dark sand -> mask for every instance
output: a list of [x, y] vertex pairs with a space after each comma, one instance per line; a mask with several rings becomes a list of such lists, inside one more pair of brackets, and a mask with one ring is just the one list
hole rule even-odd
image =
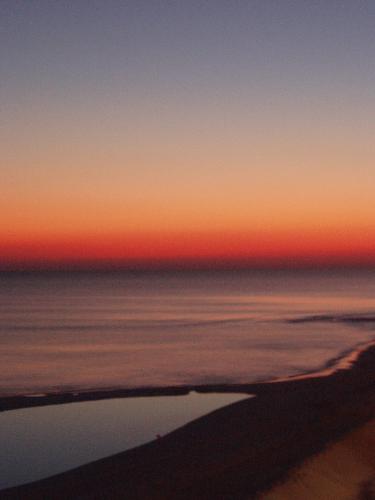
[[[279, 481], [292, 474], [296, 466], [353, 430], [362, 426], [375, 416], [375, 346], [371, 346], [360, 354], [351, 367], [313, 376], [274, 383], [239, 386], [210, 386], [194, 388], [201, 391], [249, 392], [258, 395], [213, 412], [186, 425], [160, 439], [125, 452], [31, 484], [0, 491], [0, 499], [136, 499], [140, 500], [197, 499], [247, 499], [259, 496]], [[111, 396], [173, 394], [193, 388], [188, 388], [144, 389], [142, 393], [138, 391], [120, 391], [73, 394], [48, 395], [42, 398], [2, 398], [2, 410], [42, 404], [57, 404], [62, 402], [95, 399]]]

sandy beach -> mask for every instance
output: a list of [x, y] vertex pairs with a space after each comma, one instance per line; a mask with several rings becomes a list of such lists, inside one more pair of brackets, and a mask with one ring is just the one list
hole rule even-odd
[[[348, 455], [347, 448], [340, 447], [340, 440], [350, 439], [353, 449], [359, 450], [370, 435], [373, 440], [373, 425], [362, 427], [375, 416], [374, 367], [375, 347], [374, 345], [349, 356], [353, 364], [339, 362], [337, 369], [314, 376], [294, 378], [276, 383], [250, 384], [242, 387], [243, 392], [256, 394], [256, 398], [249, 398], [220, 409], [196, 420], [157, 440], [125, 452], [40, 481], [0, 492], [0, 499], [62, 498], [93, 499], [228, 499], [257, 498], [269, 491], [269, 498], [280, 498], [272, 493], [272, 488], [284, 488], [287, 493], [282, 498], [302, 498], [298, 490], [295, 497], [288, 493], [301, 473], [299, 467], [306, 467], [305, 460], [315, 456], [319, 465], [322, 459], [320, 453], [332, 453], [343, 466], [342, 475], [344, 480], [345, 465]], [[359, 472], [354, 487], [365, 492], [371, 487], [373, 461], [369, 458], [365, 465], [366, 473]], [[309, 473], [309, 482], [316, 490], [329, 488], [319, 473]], [[25, 399], [3, 398], [2, 404], [3, 409], [19, 406], [26, 403]], [[208, 386], [196, 388], [206, 392], [235, 389], [229, 387]], [[50, 395], [55, 404], [59, 397], [65, 400], [79, 395]], [[33, 398], [36, 404], [49, 404], [46, 398]], [[361, 466], [354, 453], [348, 452], [357, 468]], [[338, 472], [335, 481], [340, 485], [341, 477]], [[85, 398], [94, 398], [96, 394], [84, 394]], [[336, 459], [326, 458], [332, 464]], [[346, 466], [353, 469], [349, 461]], [[168, 388], [171, 393], [176, 389]], [[179, 388], [186, 391], [191, 388]]]
[[284, 481], [276, 485], [269, 491], [260, 496], [258, 500], [310, 500], [334, 498], [344, 500], [356, 499], [361, 500], [370, 500], [375, 498], [375, 419], [353, 431], [349, 432], [342, 438], [314, 456], [305, 460], [302, 464], [292, 469]]

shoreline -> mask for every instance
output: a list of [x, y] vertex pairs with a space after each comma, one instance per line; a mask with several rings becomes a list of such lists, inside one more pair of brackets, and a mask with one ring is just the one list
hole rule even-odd
[[[284, 478], [291, 469], [352, 430], [364, 424], [375, 416], [375, 342], [368, 346], [362, 346], [349, 365], [327, 374], [266, 383], [248, 384], [245, 388], [257, 396], [234, 403], [195, 420], [155, 441], [34, 483], [0, 491], [0, 499], [37, 498], [59, 499], [71, 497], [89, 499], [114, 498], [166, 500], [179, 499], [239, 499], [256, 498], [260, 492], [265, 491]], [[220, 386], [199, 387], [199, 392], [219, 392]], [[244, 386], [224, 386], [227, 393], [235, 388], [244, 390]], [[171, 394], [177, 388], [168, 388]]]
[[184, 396], [193, 391], [200, 393], [227, 393], [252, 394], [256, 392], [269, 392], [269, 385], [308, 379], [327, 377], [343, 370], [350, 370], [362, 353], [375, 345], [375, 339], [367, 342], [360, 343], [330, 359], [319, 369], [303, 372], [299, 374], [246, 383], [200, 384], [194, 384], [163, 386], [152, 387], [152, 386], [128, 388], [90, 388], [82, 390], [58, 391], [39, 393], [0, 395], [0, 412], [44, 406], [119, 398], [166, 396]]

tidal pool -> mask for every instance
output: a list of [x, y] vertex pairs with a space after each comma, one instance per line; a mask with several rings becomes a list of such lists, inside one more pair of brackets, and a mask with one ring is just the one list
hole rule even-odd
[[195, 419], [216, 409], [249, 396], [242, 394], [201, 394], [192, 392], [184, 396], [166, 396], [127, 398], [64, 404], [15, 410], [0, 413], [0, 489], [33, 481], [70, 469], [91, 461], [126, 450], [145, 443], [165, 434]]

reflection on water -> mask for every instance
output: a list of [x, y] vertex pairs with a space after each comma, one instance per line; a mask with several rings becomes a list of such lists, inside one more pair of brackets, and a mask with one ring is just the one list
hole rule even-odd
[[239, 394], [198, 394], [193, 392], [186, 396], [151, 397], [129, 398], [57, 405], [17, 410], [0, 413], [0, 489], [36, 480], [133, 447], [155, 439], [158, 434], [163, 435], [198, 417], [218, 408], [247, 397]]
[[[139, 273], [15, 275], [0, 276], [0, 347], [1, 379], [0, 394], [23, 393], [100, 388], [246, 382], [296, 374], [321, 368], [328, 360], [360, 343], [366, 342], [375, 337], [375, 323], [368, 321], [334, 321], [329, 318], [375, 317], [375, 272], [244, 272], [192, 273]], [[310, 317], [327, 319], [323, 321], [305, 321]]]

